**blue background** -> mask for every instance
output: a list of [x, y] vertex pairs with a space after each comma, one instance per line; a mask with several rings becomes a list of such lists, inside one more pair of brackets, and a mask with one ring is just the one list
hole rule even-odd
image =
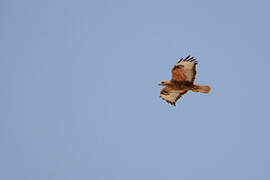
[[[73, 180], [77, 179], [102, 180], [165, 180], [199, 180], [266, 180], [270, 179], [269, 80], [270, 2], [261, 0], [256, 1], [172, 0], [164, 1], [148, 0], [117, 0], [113, 1], [105, 0], [49, 0], [45, 1], [31, 0], [0, 0], [0, 84], [0, 180]], [[197, 94], [190, 92], [179, 100], [176, 107], [171, 106], [159, 98], [160, 88], [158, 84], [160, 80], [171, 79], [170, 70], [178, 59], [190, 54], [198, 58], [197, 76], [196, 83], [212, 85], [211, 94]]]

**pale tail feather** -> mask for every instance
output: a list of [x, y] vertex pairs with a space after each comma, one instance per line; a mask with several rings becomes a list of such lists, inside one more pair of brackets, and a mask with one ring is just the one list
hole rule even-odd
[[209, 93], [211, 89], [210, 86], [206, 85], [196, 85], [194, 86], [195, 88], [191, 90], [194, 92]]

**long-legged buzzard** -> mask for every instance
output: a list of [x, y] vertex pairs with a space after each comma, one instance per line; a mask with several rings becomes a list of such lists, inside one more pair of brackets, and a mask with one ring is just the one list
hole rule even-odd
[[172, 68], [172, 78], [171, 80], [167, 80], [161, 81], [159, 85], [163, 86], [165, 87], [161, 89], [160, 96], [161, 98], [172, 105], [176, 106], [176, 102], [179, 98], [190, 90], [194, 92], [209, 93], [210, 89], [210, 86], [206, 85], [198, 85], [194, 84], [194, 82], [196, 74], [196, 66], [197, 62], [195, 58], [193, 57], [187, 56], [187, 57], [183, 59], [183, 58], [179, 60], [177, 64]]

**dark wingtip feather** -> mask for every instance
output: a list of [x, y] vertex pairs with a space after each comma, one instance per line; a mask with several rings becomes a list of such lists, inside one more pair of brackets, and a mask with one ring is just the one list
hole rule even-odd
[[193, 61], [196, 59], [193, 57], [192, 57], [188, 60]]
[[171, 105], [176, 106], [175, 102], [172, 102], [167, 100], [160, 96], [160, 98], [164, 100]]
[[171, 105], [176, 106], [176, 103], [174, 102], [169, 101], [165, 100]]
[[182, 58], [176, 63], [180, 63], [182, 61], [191, 62], [195, 62], [193, 63], [197, 64], [199, 63], [195, 60], [197, 59], [195, 58], [190, 55], [186, 56], [188, 57]]
[[185, 61], [189, 59], [190, 57], [190, 55], [189, 55], [183, 60]]
[[183, 59], [182, 57], [178, 62], [178, 63], [182, 61]]

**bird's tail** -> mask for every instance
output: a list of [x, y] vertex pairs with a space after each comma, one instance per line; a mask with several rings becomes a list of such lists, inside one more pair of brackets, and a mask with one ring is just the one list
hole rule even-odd
[[209, 93], [211, 89], [210, 86], [206, 85], [194, 85], [193, 89], [191, 90], [194, 92]]

